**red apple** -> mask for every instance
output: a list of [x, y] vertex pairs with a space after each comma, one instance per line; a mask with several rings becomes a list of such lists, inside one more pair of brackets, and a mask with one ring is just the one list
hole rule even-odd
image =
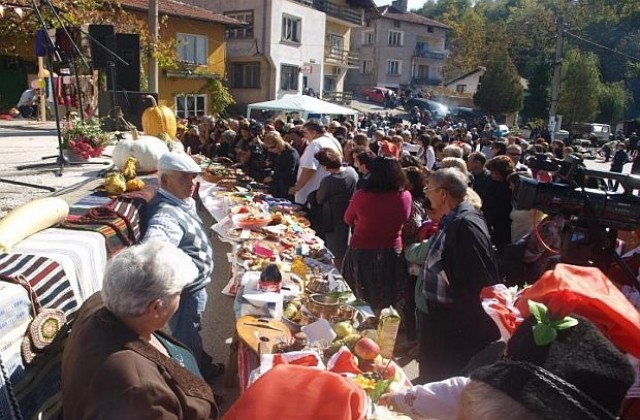
[[374, 371], [378, 373], [385, 380], [389, 380], [394, 378], [396, 374], [397, 367], [395, 363], [391, 362], [387, 359], [386, 359], [381, 363], [376, 362], [375, 366]]
[[368, 337], [364, 337], [357, 341], [354, 348], [354, 352], [360, 359], [365, 360], [372, 360], [376, 358], [380, 353], [380, 349], [377, 343]]
[[376, 363], [371, 360], [367, 360], [361, 359], [358, 364], [358, 368], [364, 372], [374, 372], [375, 370], [375, 364]]

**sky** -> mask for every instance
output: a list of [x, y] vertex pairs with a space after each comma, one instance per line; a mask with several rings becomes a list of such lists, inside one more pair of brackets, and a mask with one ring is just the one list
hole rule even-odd
[[[409, 0], [408, 3], [408, 9], [411, 10], [420, 8], [425, 2], [425, 0]], [[387, 5], [391, 4], [391, 0], [375, 0], [376, 5], [379, 6]]]

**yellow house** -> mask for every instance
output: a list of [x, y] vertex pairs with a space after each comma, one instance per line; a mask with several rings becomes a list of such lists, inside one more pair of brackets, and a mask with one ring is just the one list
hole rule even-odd
[[[159, 74], [158, 97], [160, 104], [172, 108], [180, 118], [198, 115], [209, 114], [210, 110], [208, 94], [203, 90], [210, 79], [224, 78], [226, 59], [225, 28], [242, 26], [242, 23], [234, 19], [205, 9], [171, 0], [159, 0], [159, 21], [167, 21], [161, 30], [160, 41], [175, 40], [179, 64], [178, 68], [161, 70]], [[148, 0], [120, 0], [122, 8], [132, 13], [145, 22], [148, 18]]]

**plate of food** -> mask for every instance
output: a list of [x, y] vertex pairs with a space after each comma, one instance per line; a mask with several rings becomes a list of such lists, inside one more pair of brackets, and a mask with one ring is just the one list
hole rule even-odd
[[232, 215], [232, 222], [235, 227], [245, 229], [259, 229], [269, 224], [271, 220], [271, 216], [264, 214], [240, 213]]
[[231, 228], [228, 232], [228, 238], [235, 241], [253, 240], [260, 241], [264, 240], [266, 236], [264, 234], [254, 230], [239, 228]]

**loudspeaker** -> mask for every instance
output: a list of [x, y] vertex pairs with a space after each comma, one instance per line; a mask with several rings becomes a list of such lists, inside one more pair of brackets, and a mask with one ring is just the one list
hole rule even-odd
[[[116, 60], [116, 90], [131, 91], [136, 92], [140, 90], [140, 39], [138, 34], [126, 34], [118, 33], [116, 36], [116, 53], [129, 64], [127, 66]], [[108, 89], [114, 89], [111, 81], [108, 85]]]
[[115, 52], [116, 48], [116, 42], [114, 26], [112, 25], [89, 25], [89, 34], [93, 39], [90, 40], [91, 54], [92, 63], [94, 68], [106, 68], [109, 61], [114, 61], [110, 55], [106, 52], [104, 48], [97, 44], [94, 39], [98, 41], [108, 49]]
[[141, 117], [144, 110], [152, 105], [150, 100], [143, 97], [147, 95], [153, 95], [157, 102], [157, 93], [142, 92], [134, 91], [109, 91], [99, 92], [98, 101], [98, 109], [100, 117], [104, 119], [103, 129], [107, 131], [113, 131], [126, 129], [118, 121], [114, 121], [112, 117], [112, 111], [116, 106], [120, 107], [125, 120], [133, 124], [140, 130], [142, 130], [141, 121]]

